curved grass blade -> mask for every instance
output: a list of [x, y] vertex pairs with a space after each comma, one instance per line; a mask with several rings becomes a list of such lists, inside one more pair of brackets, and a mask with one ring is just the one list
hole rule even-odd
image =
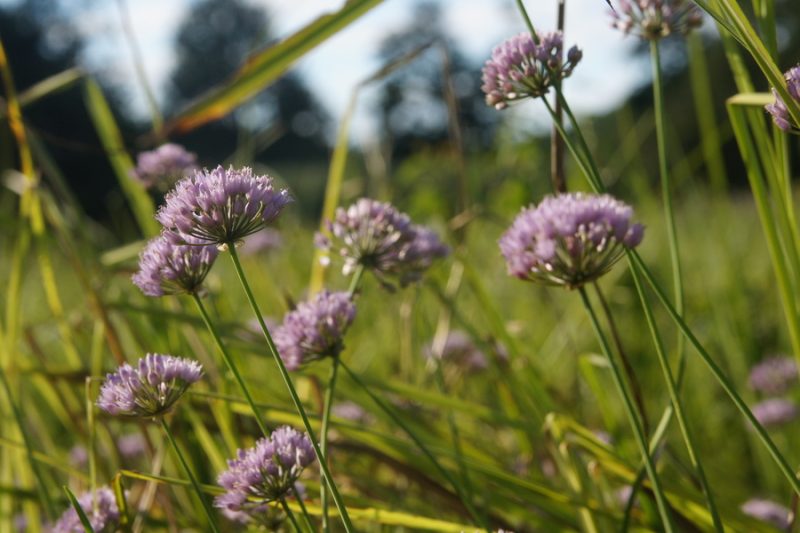
[[76, 512], [86, 533], [94, 533], [94, 530], [90, 522], [83, 509], [77, 500], [75, 496], [68, 487], [64, 484], [63, 488], [72, 506]]

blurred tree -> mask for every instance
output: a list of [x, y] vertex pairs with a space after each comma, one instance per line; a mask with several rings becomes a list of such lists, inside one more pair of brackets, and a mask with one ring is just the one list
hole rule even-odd
[[[197, 152], [204, 163], [215, 164], [227, 158], [249, 138], [250, 142], [247, 156], [274, 163], [278, 161], [320, 159], [327, 157], [328, 149], [325, 136], [328, 126], [328, 118], [318, 102], [296, 74], [289, 74], [267, 89], [232, 115], [187, 134], [181, 141]], [[171, 75], [167, 101], [169, 111], [174, 112], [231, 76], [252, 51], [269, 44], [272, 39], [267, 15], [262, 9], [243, 0], [202, 0], [194, 4], [179, 29], [176, 38], [177, 63]]]
[[[413, 62], [396, 71], [385, 83], [379, 101], [381, 128], [392, 146], [394, 159], [403, 159], [422, 146], [440, 143], [448, 138], [448, 110], [444, 94], [445, 82], [442, 53], [434, 46]], [[381, 43], [378, 55], [383, 64], [401, 56], [422, 45], [432, 42], [438, 43], [447, 50], [465, 146], [469, 149], [487, 148], [491, 143], [499, 115], [485, 104], [481, 86], [481, 66], [469, 62], [443, 27], [441, 7], [428, 1], [416, 4], [412, 21], [408, 26], [389, 36]]]
[[[119, 212], [120, 204], [114, 204], [120, 199], [117, 184], [86, 111], [80, 84], [49, 96], [24, 109], [23, 113], [27, 128], [43, 142], [88, 214], [98, 219], [107, 219], [111, 213]], [[75, 27], [69, 23], [67, 14], [56, 0], [24, 0], [19, 3], [0, 8], [0, 34], [7, 53], [17, 89], [21, 91], [50, 76], [79, 65], [83, 43]], [[3, 156], [13, 151], [13, 142], [7, 131], [3, 135]], [[116, 101], [113, 91], [103, 88], [110, 100]], [[4, 166], [17, 166], [5, 156], [2, 161]], [[131, 124], [123, 119], [121, 126], [129, 130]], [[6, 130], [7, 122], [1, 121], [0, 130]]]

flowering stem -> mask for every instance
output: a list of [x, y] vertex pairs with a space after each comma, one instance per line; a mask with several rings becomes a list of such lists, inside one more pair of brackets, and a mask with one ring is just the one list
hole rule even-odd
[[539, 40], [537, 33], [528, 14], [526, 9], [522, 0], [516, 0], [517, 6], [528, 28], [534, 43], [538, 44]]
[[646, 280], [672, 319], [689, 342], [696, 350], [714, 376], [739, 410], [752, 426], [757, 435], [773, 459], [796, 493], [800, 496], [800, 482], [791, 467], [773, 442], [764, 428], [758, 421], [736, 390], [733, 384], [705, 349], [669, 300], [639, 255], [634, 251], [628, 251], [628, 257], [632, 264], [632, 269], [636, 269]]
[[320, 465], [324, 477], [339, 513], [345, 529], [348, 533], [354, 531], [350, 518], [341, 496], [331, 475], [325, 457], [320, 448], [306, 413], [287, 370], [280, 356], [265, 322], [245, 275], [235, 247], [235, 243], [229, 243], [228, 248], [234, 266], [250, 305], [258, 321], [266, 340], [271, 353], [277, 365], [282, 378], [288, 390], [292, 400], [303, 422], [305, 430], [308, 434]]
[[312, 526], [312, 521], [301, 494], [298, 490], [296, 483], [292, 488], [293, 493], [301, 510], [304, 521], [309, 531], [313, 532], [315, 529], [313, 525]]
[[[664, 114], [664, 104], [663, 91], [658, 40], [650, 40], [651, 61], [653, 72], [653, 89], [656, 135], [662, 191], [662, 197], [670, 255], [673, 278], [673, 288], [675, 307], [680, 315], [684, 316], [684, 296], [680, 258], [672, 198], [672, 190], [667, 159]], [[679, 359], [683, 359], [683, 336], [679, 334], [676, 350]]]
[[175, 452], [197, 495], [201, 502], [208, 519], [211, 530], [215, 532], [219, 532], [213, 512], [206, 499], [197, 480], [188, 465], [183, 454], [174, 438], [163, 415], [159, 420], [172, 447]]
[[[327, 436], [334, 393], [335, 388], [337, 381], [339, 361], [340, 354], [332, 358], [332, 364], [325, 396], [324, 400], [321, 433], [321, 450], [323, 455], [327, 460], [328, 454], [327, 444], [328, 444]], [[323, 483], [320, 488], [320, 500], [322, 512], [322, 526], [324, 531], [329, 531], [330, 527], [328, 512], [328, 495]], [[359, 264], [352, 278], [348, 291], [349, 298], [352, 299], [359, 287], [362, 280], [365, 269], [363, 265]]]
[[581, 287], [579, 291], [585, 308], [591, 320], [594, 331], [601, 346], [602, 352], [608, 361], [616, 387], [623, 401], [623, 404], [633, 430], [639, 450], [645, 463], [645, 467], [651, 482], [656, 502], [664, 529], [667, 533], [671, 533], [673, 528], [666, 499], [663, 492], [640, 422], [626, 382], [613, 356], [607, 340], [601, 329], [598, 319], [592, 307], [585, 289]]
[[[325, 462], [328, 458], [328, 441], [327, 436], [331, 410], [335, 388], [337, 380], [339, 364], [339, 355], [332, 358], [330, 374], [324, 400], [323, 413], [321, 431], [321, 442], [320, 446]], [[320, 500], [322, 512], [322, 526], [324, 531], [328, 532], [330, 527], [328, 513], [328, 495], [323, 483], [320, 487]]]
[[283, 508], [283, 509], [292, 525], [294, 529], [297, 533], [301, 533], [302, 531], [293, 513], [287, 503], [285, 498], [280, 498], [280, 502]]
[[207, 328], [211, 334], [228, 368], [235, 377], [236, 381], [252, 411], [257, 424], [260, 430], [266, 438], [269, 434], [259, 412], [237, 367], [222, 341], [216, 329], [213, 325], [202, 301], [197, 293], [192, 293], [193, 299], [200, 313]]
[[436, 469], [442, 476], [453, 488], [467, 510], [478, 523], [485, 529], [489, 531], [484, 519], [477, 511], [470, 500], [466, 496], [461, 489], [460, 485], [440, 463], [433, 454], [421, 440], [389, 406], [369, 389], [356, 373], [351, 370], [343, 361], [340, 364], [355, 383], [372, 399], [374, 403], [386, 413], [411, 439], [416, 445], [431, 462]]
[[623, 347], [616, 323], [611, 312], [607, 302], [597, 282], [592, 283], [597, 296], [607, 320], [612, 338], [623, 365], [623, 369], [630, 383], [635, 402], [641, 418], [645, 435], [649, 435], [649, 424], [641, 387], [636, 375]]
[[677, 387], [654, 318], [652, 311], [647, 303], [641, 279], [634, 267], [631, 274], [654, 342], [655, 348], [664, 377], [667, 384], [670, 397], [689, 456], [691, 462], [698, 475], [702, 489], [705, 494], [715, 530], [719, 532], [724, 532], [723, 525], [714, 501], [712, 493], [695, 448], [691, 431], [684, 413]]

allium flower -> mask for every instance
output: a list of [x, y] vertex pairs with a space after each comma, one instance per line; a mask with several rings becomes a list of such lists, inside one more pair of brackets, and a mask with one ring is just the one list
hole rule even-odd
[[257, 232], [246, 238], [240, 248], [242, 255], [254, 255], [263, 251], [267, 251], [279, 248], [283, 243], [281, 235], [279, 231], [273, 228], [265, 228]]
[[[766, 105], [765, 108], [772, 116], [776, 126], [785, 131], [800, 130], [800, 125], [793, 122], [786, 105], [784, 101], [779, 95], [773, 87], [772, 91], [775, 98], [775, 103]], [[800, 103], [800, 65], [792, 68], [784, 74], [789, 94], [795, 102]]]
[[178, 182], [175, 187], [165, 198], [166, 202], [159, 210], [156, 217], [166, 230], [185, 240], [192, 237], [207, 244], [231, 245], [258, 231], [278, 217], [285, 206], [292, 201], [288, 191], [274, 189], [272, 177], [265, 175], [255, 175], [250, 168], [235, 169], [219, 167], [211, 171], [201, 171]]
[[275, 330], [274, 337], [275, 343], [287, 369], [294, 370], [306, 363], [329, 356], [337, 358], [343, 347], [343, 336], [355, 318], [356, 307], [347, 293], [323, 291], [314, 296], [313, 300], [300, 303], [297, 308], [286, 315], [282, 324]]
[[80, 444], [76, 444], [70, 449], [69, 454], [69, 460], [71, 465], [78, 467], [82, 467], [86, 465], [88, 461], [88, 452], [85, 446]]
[[121, 456], [127, 459], [131, 459], [143, 455], [146, 449], [146, 443], [144, 438], [141, 433], [131, 433], [119, 437], [116, 442], [118, 450]]
[[343, 271], [345, 275], [352, 274], [360, 264], [371, 271], [382, 280], [386, 277], [396, 277], [402, 286], [421, 278], [422, 273], [437, 259], [447, 255], [449, 250], [430, 229], [413, 224], [407, 215], [398, 211], [391, 204], [363, 198], [345, 209], [338, 208], [332, 221], [328, 221], [328, 229], [333, 238], [333, 243], [323, 236], [318, 236], [317, 244], [323, 248], [335, 247], [345, 260]]
[[315, 460], [315, 454], [308, 436], [287, 426], [276, 429], [268, 438], [259, 439], [253, 448], [238, 451], [236, 459], [228, 460], [228, 469], [220, 474], [217, 482], [228, 491], [215, 499], [215, 506], [229, 513], [251, 513], [265, 504], [285, 497], [296, 482], [303, 470]]
[[217, 248], [192, 237], [184, 237], [185, 244], [177, 244], [174, 236], [165, 232], [150, 241], [140, 255], [139, 269], [132, 279], [145, 295], [156, 297], [169, 294], [196, 293], [200, 288], [218, 254]]
[[115, 373], [109, 373], [101, 388], [97, 404], [103, 410], [113, 415], [141, 417], [155, 417], [168, 411], [192, 383], [197, 382], [202, 376], [202, 366], [193, 360], [166, 355], [148, 354], [144, 358], [140, 359], [136, 367], [124, 363]]
[[781, 530], [789, 529], [791, 513], [789, 509], [784, 506], [772, 501], [764, 499], [751, 499], [741, 505], [741, 509], [744, 514], [773, 525]]
[[625, 248], [633, 248], [641, 242], [644, 230], [643, 226], [631, 222], [633, 211], [630, 206], [608, 195], [596, 195], [580, 193], [572, 193], [547, 197], [537, 206], [524, 209], [498, 242], [507, 264], [509, 274], [524, 280], [536, 281], [546, 284], [576, 288], [599, 277], [608, 271], [622, 255]]
[[751, 409], [754, 416], [763, 427], [773, 427], [782, 425], [792, 421], [798, 416], [798, 406], [792, 401], [780, 398], [773, 398], [758, 403]]
[[[462, 331], [456, 330], [449, 333], [441, 351], [441, 360], [447, 362], [461, 370], [468, 372], [476, 372], [486, 369], [488, 365], [488, 361], [486, 355], [479, 349], [475, 345], [470, 337]], [[430, 358], [437, 356], [434, 352], [434, 345], [429, 345], [424, 352], [425, 357]]]
[[752, 368], [749, 377], [749, 383], [751, 388], [756, 391], [771, 395], [779, 395], [787, 391], [791, 385], [797, 382], [798, 378], [798, 369], [796, 361], [792, 358], [788, 357], [772, 357], [763, 360]]
[[340, 403], [333, 405], [331, 409], [333, 415], [339, 418], [353, 422], [370, 423], [374, 421], [373, 417], [359, 405], [350, 401], [345, 401]]
[[482, 79], [482, 89], [486, 95], [487, 104], [499, 110], [507, 107], [509, 103], [526, 98], [536, 98], [546, 94], [550, 87], [569, 76], [582, 57], [582, 51], [575, 46], [568, 51], [566, 63], [563, 59], [563, 36], [560, 31], [549, 33], [537, 34], [538, 42], [535, 42], [530, 33], [522, 33], [509, 39], [496, 47], [492, 52], [492, 56], [484, 65]]
[[[99, 487], [94, 494], [87, 492], [80, 495], [77, 500], [84, 513], [89, 520], [93, 530], [97, 533], [111, 533], [116, 531], [120, 515], [115, 496], [112, 490], [107, 487]], [[71, 505], [61, 516], [52, 529], [52, 533], [84, 533], [84, 528], [77, 513]], [[94, 508], [94, 501], [96, 497], [97, 509]]]
[[198, 170], [197, 161], [197, 156], [193, 153], [187, 151], [182, 146], [171, 143], [166, 143], [153, 150], [140, 153], [137, 157], [137, 166], [132, 172], [132, 176], [138, 180], [147, 188], [160, 186], [165, 189], [170, 186], [176, 181]]
[[611, 12], [613, 27], [620, 30], [626, 34], [632, 34], [648, 40], [657, 40], [672, 34], [685, 34], [702, 24], [702, 14], [698, 7], [690, 0], [618, 0], [616, 9]]

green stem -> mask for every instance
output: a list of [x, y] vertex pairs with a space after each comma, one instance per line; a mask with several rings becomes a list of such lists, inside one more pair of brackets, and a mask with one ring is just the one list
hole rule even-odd
[[189, 467], [187, 462], [177, 443], [174, 438], [164, 417], [159, 417], [159, 420], [164, 430], [168, 440], [177, 456], [182, 467], [189, 478], [192, 485], [197, 495], [200, 500], [209, 522], [212, 532], [219, 532], [213, 512], [207, 501], [197, 480]]
[[280, 498], [280, 502], [283, 508], [283, 509], [292, 525], [294, 529], [297, 533], [302, 533], [302, 529], [300, 528], [298, 523], [294, 514], [291, 510], [286, 501], [285, 498]]
[[605, 192], [605, 186], [602, 181], [600, 172], [594, 159], [591, 155], [591, 152], [577, 120], [561, 91], [559, 86], [555, 86], [557, 98], [563, 109], [569, 119], [578, 140], [579, 146], [586, 155], [585, 157], [594, 178], [592, 185], [596, 192], [600, 193]]
[[[328, 458], [328, 441], [327, 436], [334, 393], [338, 375], [339, 361], [339, 355], [332, 358], [331, 368], [324, 400], [323, 413], [321, 431], [321, 450], [326, 461]], [[330, 526], [328, 512], [328, 495], [323, 483], [320, 486], [320, 500], [322, 512], [322, 526], [324, 531], [330, 531]]]
[[362, 381], [358, 375], [354, 372], [342, 361], [341, 365], [350, 377], [372, 400], [381, 409], [403, 430], [430, 461], [443, 478], [451, 485], [467, 510], [478, 523], [485, 529], [490, 532], [483, 519], [471, 502], [463, 492], [459, 484], [439, 462], [433, 454], [421, 440], [399, 416], [387, 404], [371, 391], [367, 385]]
[[293, 402], [303, 422], [305, 430], [308, 434], [317, 457], [326, 483], [330, 490], [345, 529], [348, 533], [355, 531], [342, 498], [331, 475], [326, 461], [317, 441], [306, 412], [302, 404], [287, 370], [280, 356], [265, 322], [245, 275], [235, 247], [235, 243], [228, 243], [228, 249], [238, 277], [252, 309], [258, 321], [267, 342], [269, 348]]
[[668, 390], [670, 398], [687, 450], [691, 463], [697, 473], [702, 489], [705, 494], [715, 530], [723, 533], [724, 528], [707, 479], [696, 449], [690, 427], [684, 412], [678, 389], [669, 364], [651, 308], [647, 301], [641, 279], [636, 269], [632, 268], [632, 276], [653, 341], [656, 352]]
[[85, 378], [85, 403], [87, 412], [88, 448], [89, 485], [92, 496], [92, 505], [94, 513], [98, 511], [98, 503], [96, 495], [97, 481], [96, 455], [96, 434], [94, 410], [94, 403], [92, 399], [91, 389], [92, 379], [90, 376]]
[[520, 13], [524, 20], [535, 43], [538, 44], [539, 40], [538, 35], [535, 29], [529, 16], [522, 0], [516, 0], [517, 6]]
[[561, 136], [565, 144], [583, 173], [589, 182], [592, 188], [596, 191], [602, 190], [602, 185], [596, 184], [600, 180], [599, 175], [595, 173], [594, 165], [590, 163], [591, 156], [582, 156], [577, 147], [567, 133], [550, 103], [543, 97], [542, 101], [551, 116], [554, 126]]
[[227, 367], [234, 376], [237, 383], [253, 413], [260, 430], [265, 437], [269, 437], [269, 433], [264, 423], [252, 397], [237, 367], [220, 337], [216, 329], [213, 325], [202, 301], [197, 293], [192, 293], [192, 297], [200, 313], [207, 328], [211, 334], [218, 348], [222, 355]]
[[296, 485], [292, 487], [292, 491], [301, 510], [304, 520], [305, 524], [310, 532], [313, 532], [315, 529], [312, 523], [312, 520], [310, 515], [302, 498], [301, 492], [297, 490], [297, 486]]
[[615, 384], [622, 399], [627, 416], [631, 425], [650, 480], [658, 509], [666, 532], [671, 533], [673, 528], [666, 499], [642, 429], [627, 385], [621, 372], [613, 356], [607, 340], [600, 327], [599, 322], [586, 293], [582, 286], [579, 291], [584, 306], [591, 320], [594, 331], [599, 341], [604, 355], [608, 361]]
[[724, 390], [729, 396], [735, 405], [752, 426], [758, 437], [766, 448], [780, 470], [789, 482], [796, 493], [800, 496], [800, 483], [793, 470], [769, 436], [767, 432], [754, 416], [748, 406], [737, 392], [733, 384], [707, 352], [661, 289], [639, 255], [634, 251], [628, 251], [628, 257], [633, 262], [633, 266], [646, 280], [667, 312], [689, 342], [695, 349]]
[[[684, 294], [682, 278], [682, 272], [673, 204], [671, 182], [667, 157], [665, 122], [664, 115], [665, 111], [658, 40], [650, 40], [651, 61], [653, 72], [653, 91], [656, 135], [663, 206], [665, 218], [673, 280], [673, 290], [675, 306], [680, 315], [684, 316]], [[679, 332], [676, 351], [679, 360], [684, 357], [684, 341]]]

